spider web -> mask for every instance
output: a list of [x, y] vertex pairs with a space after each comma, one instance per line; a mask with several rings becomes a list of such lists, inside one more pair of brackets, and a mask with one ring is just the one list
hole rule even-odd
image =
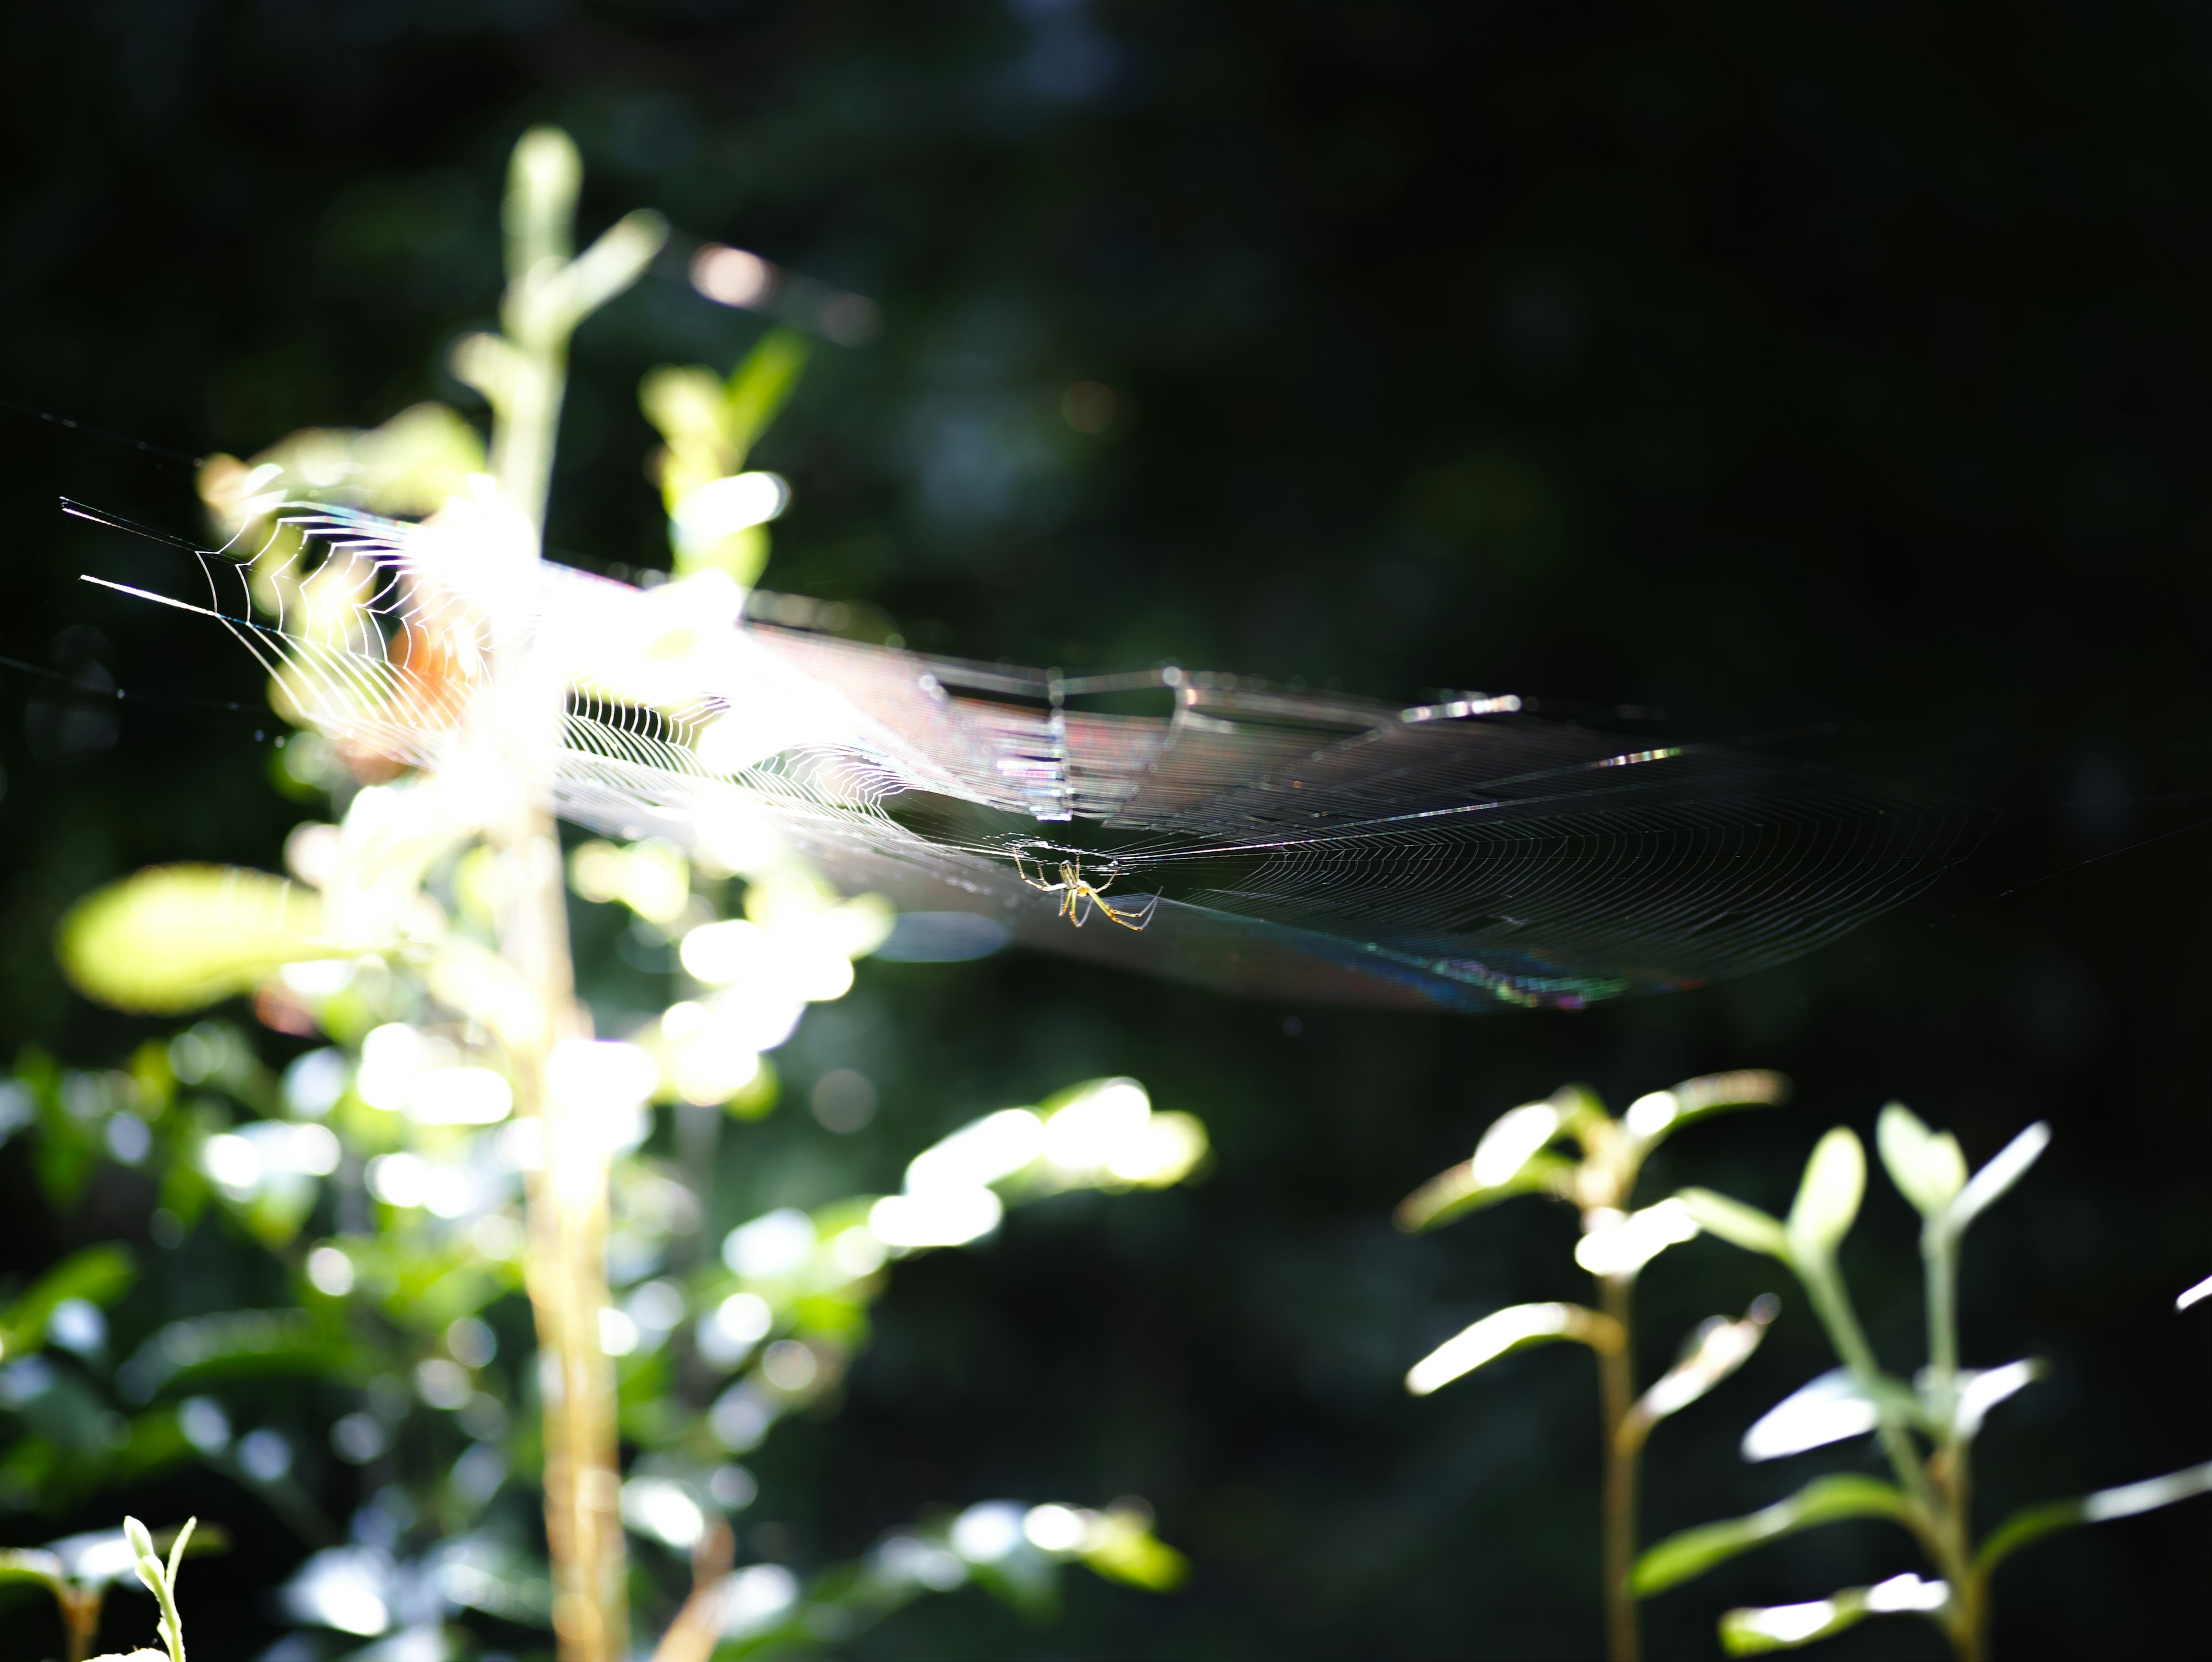
[[[247, 560], [202, 552], [210, 604], [145, 596], [219, 618], [281, 681], [304, 720], [342, 746], [425, 770], [498, 765], [526, 770], [564, 819], [625, 839], [657, 835], [697, 850], [764, 826], [846, 889], [880, 892], [905, 910], [979, 912], [1025, 943], [1188, 983], [1276, 999], [1473, 1011], [1518, 1004], [1577, 1008], [1609, 996], [1687, 989], [1800, 956], [1914, 895], [1970, 849], [1977, 825], [1955, 807], [1756, 750], [1699, 746], [1631, 750], [1617, 734], [1523, 713], [1511, 697], [1407, 709], [1346, 697], [1301, 695], [1178, 669], [1089, 678], [950, 660], [744, 620], [738, 593], [692, 581], [645, 591], [553, 563], [502, 559], [453, 535], [347, 511], [304, 506], [281, 514], [267, 546]], [[1015, 855], [1075, 870], [1118, 905], [1155, 904], [1141, 932], [1096, 915], [1079, 931], [1015, 868]], [[521, 657], [568, 688], [560, 730], [537, 752], [504, 709], [499, 665]], [[1097, 708], [1135, 697], [1166, 705], [1164, 715]]]

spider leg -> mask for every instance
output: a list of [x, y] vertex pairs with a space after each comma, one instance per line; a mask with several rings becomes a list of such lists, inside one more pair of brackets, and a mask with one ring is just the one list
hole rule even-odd
[[[1095, 891], [1086, 883], [1069, 889], [1067, 898], [1067, 914], [1074, 926], [1079, 928], [1087, 922], [1094, 908], [1103, 906], [1104, 903], [1097, 900]], [[1112, 909], [1107, 908], [1110, 916]]]
[[1060, 884], [1050, 884], [1029, 877], [1023, 865], [1020, 854], [1017, 850], [1013, 856], [1018, 875], [1024, 884], [1041, 892], [1054, 893], [1061, 892], [1065, 886]]
[[1159, 897], [1156, 895], [1147, 898], [1141, 905], [1132, 906], [1125, 910], [1115, 907], [1102, 900], [1099, 906], [1111, 920], [1123, 927], [1141, 932], [1148, 924], [1157, 907]]

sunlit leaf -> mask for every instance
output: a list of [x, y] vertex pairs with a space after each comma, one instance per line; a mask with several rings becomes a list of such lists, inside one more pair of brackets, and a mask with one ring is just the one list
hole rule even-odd
[[1901, 1103], [1893, 1101], [1883, 1108], [1877, 1122], [1876, 1141], [1884, 1165], [1898, 1190], [1925, 1217], [1939, 1216], [1958, 1196], [1968, 1179], [1966, 1160], [1955, 1137], [1948, 1133], [1933, 1132]]
[[1885, 1518], [1902, 1520], [1909, 1512], [1907, 1498], [1893, 1485], [1859, 1474], [1840, 1474], [1818, 1478], [1791, 1496], [1746, 1517], [1700, 1526], [1675, 1535], [1650, 1548], [1640, 1556], [1630, 1574], [1631, 1592], [1646, 1598], [1700, 1575], [1715, 1566], [1762, 1544], [1810, 1527], [1853, 1518]]
[[1576, 1168], [1574, 1162], [1557, 1154], [1544, 1153], [1530, 1158], [1504, 1183], [1485, 1184], [1475, 1178], [1473, 1160], [1462, 1162], [1432, 1178], [1400, 1203], [1394, 1215], [1398, 1228], [1410, 1233], [1436, 1227], [1513, 1196], [1528, 1193], [1563, 1194]]
[[1835, 1127], [1822, 1137], [1808, 1160], [1786, 1226], [1791, 1253], [1802, 1257], [1832, 1256], [1854, 1221], [1863, 1194], [1865, 1174], [1864, 1150], [1857, 1136], [1847, 1127]]
[[1508, 1184], [1564, 1129], [1565, 1117], [1556, 1103], [1549, 1100], [1524, 1104], [1508, 1111], [1490, 1125], [1478, 1141], [1469, 1164], [1472, 1180], [1487, 1189]]
[[758, 341], [729, 377], [724, 397], [726, 429], [737, 448], [738, 463], [787, 403], [806, 365], [811, 350], [810, 342], [792, 330], [773, 329]]
[[[1100, 1515], [1077, 1550], [1082, 1562], [1102, 1577], [1153, 1592], [1172, 1591], [1188, 1579], [1191, 1566], [1184, 1555], [1158, 1540], [1152, 1533], [1149, 1514], [1135, 1507], [1117, 1505]], [[1033, 1539], [1038, 1532], [1034, 1510], [1027, 1527]]]
[[2018, 1511], [1988, 1537], [1978, 1556], [1978, 1564], [1985, 1573], [2014, 1552], [2044, 1537], [2075, 1526], [2127, 1518], [2212, 1492], [2212, 1462], [2155, 1477], [2095, 1492], [2081, 1497], [2040, 1504]]
[[1664, 1091], [1650, 1093], [1631, 1104], [1622, 1118], [1627, 1131], [1647, 1145], [1653, 1144], [1679, 1128], [1711, 1114], [1742, 1107], [1780, 1105], [1790, 1098], [1793, 1085], [1786, 1075], [1768, 1069], [1741, 1069], [1686, 1080]]
[[1788, 1234], [1782, 1223], [1766, 1213], [1705, 1188], [1688, 1188], [1677, 1194], [1701, 1229], [1746, 1250], [1787, 1259], [1789, 1249]]
[[1474, 1324], [1415, 1364], [1405, 1378], [1407, 1391], [1422, 1397], [1516, 1348], [1559, 1339], [1571, 1339], [1607, 1349], [1621, 1343], [1620, 1326], [1610, 1318], [1578, 1306], [1559, 1302], [1510, 1306]]
[[1718, 1624], [1723, 1649], [1729, 1655], [1753, 1654], [1799, 1647], [1851, 1627], [1869, 1615], [1911, 1613], [1935, 1616], [1949, 1604], [1948, 1585], [1905, 1574], [1869, 1587], [1844, 1590], [1826, 1599], [1774, 1607], [1735, 1609], [1724, 1614]]
[[1955, 1233], [1963, 1231], [1980, 1213], [2006, 1193], [2037, 1160], [2051, 1142], [2051, 1134], [2048, 1123], [2038, 1122], [2022, 1131], [1969, 1179], [1946, 1212], [1946, 1225]]
[[1772, 1295], [1760, 1295], [1741, 1319], [1712, 1317], [1700, 1325], [1676, 1362], [1646, 1391], [1632, 1411], [1632, 1417], [1644, 1428], [1690, 1406], [1740, 1368], [1758, 1348], [1780, 1306]]
[[2025, 1359], [1994, 1368], [1961, 1371], [1954, 1394], [1953, 1427], [1956, 1435], [1970, 1440], [1978, 1435], [1986, 1415], [1993, 1409], [2045, 1374], [2047, 1366], [2039, 1359]]
[[64, 918], [58, 936], [58, 953], [69, 979], [88, 996], [121, 1009], [158, 1015], [183, 1013], [247, 989], [283, 965], [341, 955], [325, 934], [321, 900], [313, 892], [273, 876], [237, 868], [182, 865], [150, 868], [83, 898]]
[[1759, 1462], [1795, 1454], [1873, 1431], [1880, 1422], [1884, 1400], [1896, 1412], [1908, 1416], [1917, 1413], [1917, 1402], [1902, 1385], [1887, 1381], [1872, 1395], [1849, 1369], [1837, 1368], [1820, 1375], [1769, 1410], [1747, 1431], [1741, 1446], [1743, 1459]]
[[473, 427], [447, 405], [425, 403], [409, 407], [374, 429], [313, 429], [301, 430], [244, 462], [228, 455], [214, 454], [201, 464], [197, 484], [202, 499], [227, 536], [238, 534], [289, 501], [334, 501], [405, 519], [428, 515], [467, 489], [469, 476], [485, 472], [484, 442]]
[[1597, 1276], [1632, 1276], [1668, 1246], [1694, 1239], [1701, 1228], [1680, 1197], [1671, 1197], [1632, 1214], [1593, 1215], [1605, 1219], [1587, 1227], [1574, 1252], [1577, 1265]]
[[58, 1587], [64, 1582], [65, 1575], [63, 1562], [53, 1552], [38, 1549], [0, 1549], [0, 1581], [32, 1581]]

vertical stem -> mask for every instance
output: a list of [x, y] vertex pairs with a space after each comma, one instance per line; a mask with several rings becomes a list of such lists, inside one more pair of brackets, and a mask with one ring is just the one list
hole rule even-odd
[[1966, 1662], [1977, 1662], [1986, 1654], [1986, 1586], [1972, 1565], [1971, 1446], [1956, 1428], [1960, 1349], [1957, 1321], [1958, 1236], [1939, 1216], [1929, 1218], [1923, 1231], [1931, 1402], [1941, 1424], [1931, 1467], [1942, 1509], [1939, 1529], [1952, 1554], [1953, 1609], [1948, 1628], [1956, 1653]]
[[1900, 1486], [1923, 1509], [1931, 1525], [1938, 1514], [1936, 1501], [1917, 1452], [1909, 1435], [1878, 1391], [1880, 1367], [1854, 1312], [1833, 1260], [1795, 1263], [1818, 1315], [1837, 1353], [1878, 1409], [1878, 1434]]
[[1619, 1324], [1620, 1343], [1611, 1348], [1598, 1348], [1604, 1465], [1601, 1510], [1603, 1594], [1608, 1662], [1639, 1662], [1640, 1643], [1637, 1608], [1627, 1585], [1636, 1549], [1636, 1514], [1638, 1452], [1622, 1433], [1634, 1401], [1634, 1357], [1630, 1327], [1632, 1278], [1626, 1275], [1598, 1276], [1603, 1310]]
[[[1963, 1509], [1964, 1473], [1961, 1466], [1955, 1485], [1942, 1458], [1934, 1464], [1943, 1482], [1938, 1486], [1897, 1414], [1875, 1393], [1880, 1368], [1856, 1318], [1833, 1258], [1796, 1263], [1814, 1306], [1839, 1356], [1878, 1405], [1878, 1435], [1898, 1479], [1918, 1515], [1917, 1530], [1952, 1592], [1953, 1607], [1944, 1626], [1960, 1662], [1981, 1662], [1984, 1656], [1981, 1592], [1969, 1547]], [[1950, 1313], [1954, 1303], [1946, 1287], [1943, 1350], [1955, 1373], [1955, 1330]], [[1936, 1332], [1934, 1306], [1931, 1299], [1931, 1342]]]
[[511, 878], [509, 901], [501, 917], [501, 951], [526, 975], [548, 1018], [541, 1044], [514, 1061], [519, 1108], [540, 1119], [545, 1157], [530, 1183], [527, 1284], [538, 1331], [544, 1415], [545, 1519], [555, 1587], [553, 1620], [562, 1662], [617, 1662], [626, 1646], [625, 1559], [619, 1516], [616, 1381], [598, 1329], [609, 1298], [605, 1278], [608, 1162], [604, 1135], [580, 1105], [565, 1103], [549, 1086], [546, 1068], [553, 1044], [585, 1034], [588, 1024], [574, 995], [558, 846], [550, 819], [538, 808], [522, 815], [501, 842]]
[[97, 1634], [103, 1600], [103, 1589], [97, 1586], [80, 1587], [58, 1585], [55, 1591], [65, 1629], [68, 1662], [85, 1662]]
[[[554, 1586], [553, 1621], [562, 1662], [619, 1662], [627, 1647], [626, 1562], [620, 1519], [616, 1379], [599, 1330], [606, 1303], [607, 1148], [585, 1105], [565, 1102], [548, 1075], [555, 1045], [588, 1034], [589, 1020], [575, 998], [562, 861], [548, 802], [567, 690], [565, 674], [517, 617], [507, 620], [495, 747], [512, 769], [507, 813], [488, 834], [502, 855], [506, 894], [499, 921], [500, 949], [532, 992], [541, 1019], [533, 1039], [512, 1057], [519, 1111], [542, 1126], [544, 1158], [530, 1184], [527, 1282], [538, 1332], [544, 1415], [545, 1519]], [[539, 560], [573, 315], [547, 300], [568, 262], [581, 165], [567, 136], [542, 128], [526, 135], [515, 150], [504, 211], [509, 282], [502, 309], [507, 349], [491, 386], [495, 418], [491, 459], [501, 499], [527, 527], [529, 565]], [[535, 607], [534, 593], [507, 597], [514, 606]]]

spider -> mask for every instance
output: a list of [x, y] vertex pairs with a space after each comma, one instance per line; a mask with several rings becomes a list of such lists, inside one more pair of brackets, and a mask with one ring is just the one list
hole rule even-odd
[[[1028, 886], [1042, 892], [1061, 896], [1057, 912], [1079, 928], [1088, 920], [1094, 908], [1121, 926], [1140, 931], [1147, 926], [1159, 900], [1157, 895], [1146, 898], [1142, 904], [1120, 909], [1104, 898], [1104, 892], [1115, 877], [1110, 871], [1103, 883], [1095, 885], [1083, 879], [1079, 863], [1066, 860], [1059, 864], [1060, 882], [1048, 883], [1029, 876], [1019, 851], [1013, 855], [1018, 877]], [[1050, 869], [1039, 859], [1040, 872]]]

